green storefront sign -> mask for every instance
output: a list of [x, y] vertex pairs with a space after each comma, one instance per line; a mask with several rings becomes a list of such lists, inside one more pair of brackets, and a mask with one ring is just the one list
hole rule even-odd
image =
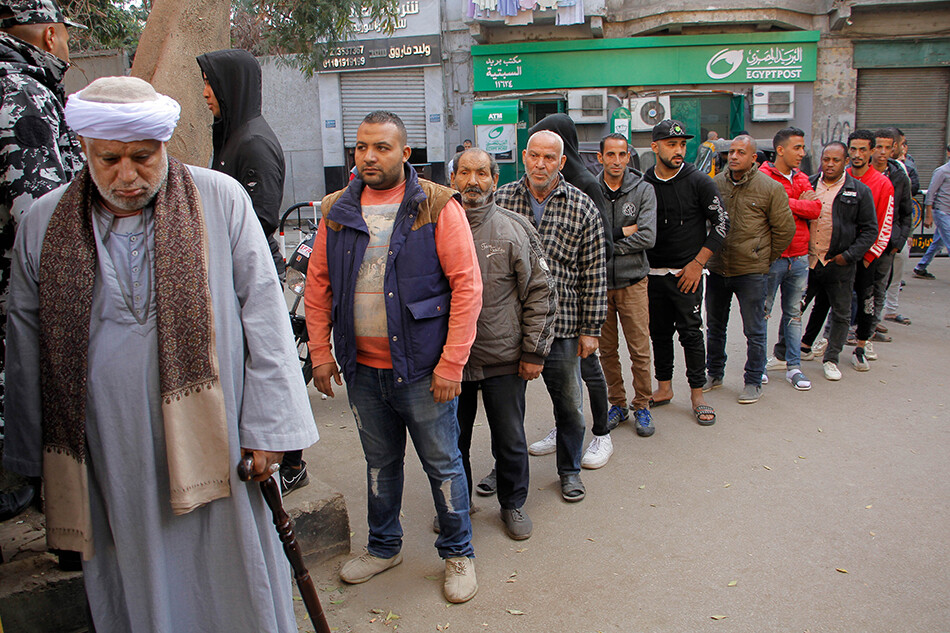
[[617, 86], [634, 86], [731, 83], [810, 82], [816, 79], [818, 31], [729, 35], [663, 36], [472, 46], [474, 89], [478, 91], [510, 91]]
[[494, 155], [500, 166], [502, 184], [517, 179], [518, 142], [517, 125], [519, 118], [520, 100], [475, 101], [472, 113], [472, 119], [476, 129], [477, 146]]

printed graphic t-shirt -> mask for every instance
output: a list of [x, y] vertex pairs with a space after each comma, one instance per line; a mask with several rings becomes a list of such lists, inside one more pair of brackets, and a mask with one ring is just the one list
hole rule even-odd
[[397, 212], [404, 196], [406, 183], [404, 181], [395, 187], [385, 190], [376, 190], [365, 186], [361, 195], [362, 212], [370, 235], [368, 244], [358, 273], [355, 290], [354, 305], [357, 362], [378, 369], [392, 368], [392, 360], [388, 341], [387, 319], [384, 292], [384, 281], [388, 251]]

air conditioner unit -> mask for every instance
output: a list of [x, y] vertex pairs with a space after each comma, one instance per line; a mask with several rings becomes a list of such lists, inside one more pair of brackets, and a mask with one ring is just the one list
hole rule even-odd
[[574, 90], [568, 91], [568, 113], [575, 123], [581, 124], [598, 123], [605, 123], [607, 119], [607, 89], [582, 90]]
[[767, 85], [753, 85], [752, 116], [752, 121], [786, 121], [794, 118], [794, 84], [767, 84]]
[[630, 108], [632, 116], [631, 127], [631, 131], [650, 131], [657, 124], [663, 120], [671, 118], [670, 101], [670, 96], [654, 96], [652, 97], [630, 98]]

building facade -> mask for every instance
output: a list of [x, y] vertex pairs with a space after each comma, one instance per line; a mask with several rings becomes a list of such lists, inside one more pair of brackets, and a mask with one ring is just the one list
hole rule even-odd
[[[805, 129], [812, 157], [830, 140], [844, 140], [855, 127], [898, 126], [905, 132], [924, 184], [945, 156], [950, 115], [950, 3], [897, 0], [799, 0], [793, 4], [771, 0], [700, 3], [690, 0], [521, 0], [401, 0], [402, 26], [389, 37], [369, 25], [328, 60], [327, 68], [308, 83], [296, 72], [265, 62], [265, 113], [289, 153], [296, 190], [288, 191], [288, 203], [317, 197], [342, 185], [351, 165], [355, 126], [365, 113], [378, 107], [394, 110], [406, 119], [414, 151], [411, 161], [432, 178], [440, 181], [457, 145], [467, 138], [497, 153], [507, 180], [521, 176], [519, 158], [529, 127], [551, 112], [567, 112], [578, 122], [579, 139], [589, 147], [610, 131], [626, 132], [645, 167], [650, 163], [649, 129], [656, 120], [672, 116], [682, 120], [696, 136], [691, 151], [712, 131], [727, 139], [744, 130], [767, 144], [778, 129], [791, 125]], [[805, 164], [816, 170], [817, 160]]]

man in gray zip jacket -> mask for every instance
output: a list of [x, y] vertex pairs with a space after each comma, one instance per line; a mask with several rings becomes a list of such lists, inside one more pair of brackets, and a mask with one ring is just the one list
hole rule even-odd
[[636, 432], [642, 437], [649, 437], [654, 431], [649, 407], [652, 396], [652, 388], [647, 279], [650, 268], [645, 252], [655, 245], [657, 203], [653, 186], [644, 180], [643, 173], [628, 169], [630, 157], [627, 139], [624, 135], [614, 133], [602, 138], [598, 160], [604, 167], [598, 179], [607, 201], [609, 219], [613, 232], [614, 253], [606, 262], [608, 314], [600, 336], [601, 362], [607, 382], [609, 408], [607, 429], [593, 429], [594, 438], [601, 437], [601, 452], [613, 451], [608, 430], [628, 418], [628, 407], [619, 352], [619, 320], [631, 362], [634, 392], [633, 406]]
[[557, 293], [542, 252], [539, 235], [528, 220], [496, 205], [493, 199], [499, 176], [498, 164], [492, 156], [479, 148], [464, 151], [454, 164], [454, 182], [462, 197], [462, 203], [471, 227], [483, 283], [483, 302], [469, 359], [463, 371], [462, 388], [458, 401], [459, 443], [471, 495], [472, 477], [469, 457], [473, 426], [477, 411], [477, 395], [480, 388], [491, 433], [492, 452], [496, 460], [497, 492], [506, 533], [513, 539], [522, 540], [531, 536], [532, 522], [522, 508], [526, 500], [529, 480], [528, 456], [524, 428], [526, 381], [539, 377], [554, 336], [553, 327], [557, 310]]

